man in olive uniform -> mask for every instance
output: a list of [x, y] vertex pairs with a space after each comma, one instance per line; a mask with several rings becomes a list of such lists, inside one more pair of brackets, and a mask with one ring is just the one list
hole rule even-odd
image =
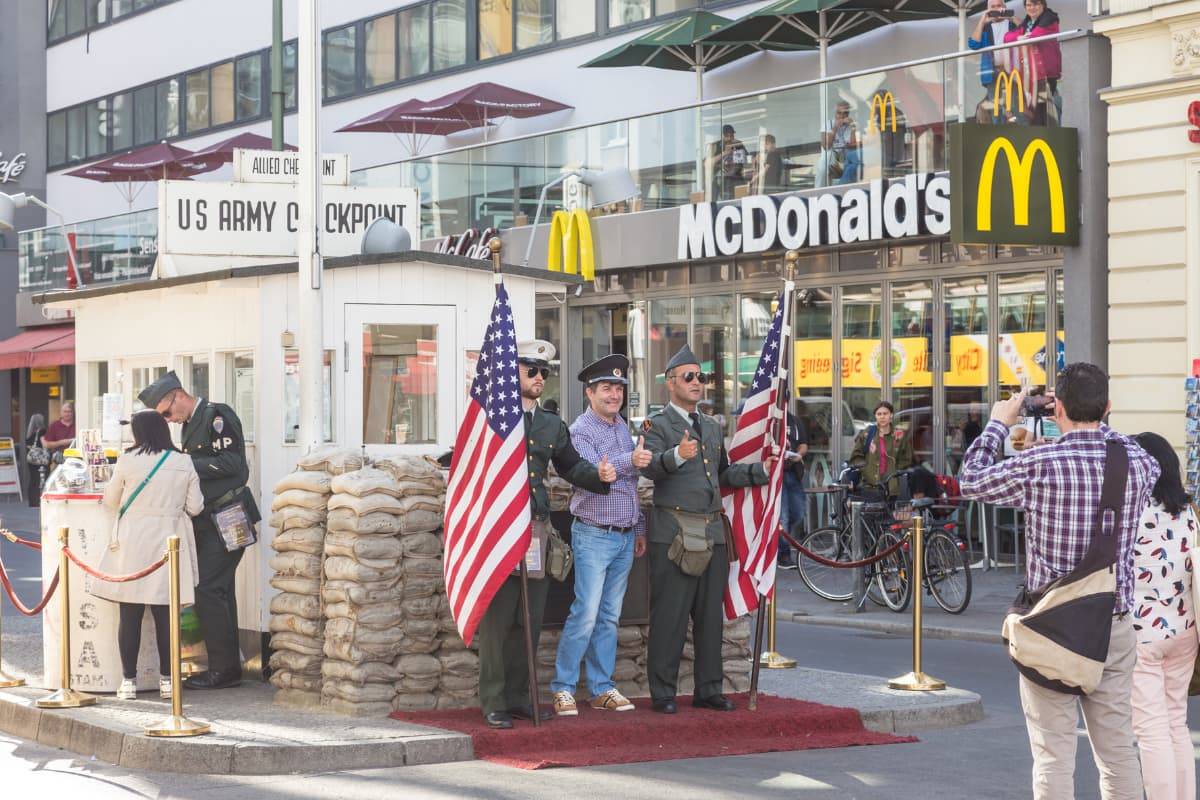
[[[608, 493], [608, 484], [616, 480], [616, 468], [607, 464], [600, 468], [582, 459], [572, 445], [567, 426], [560, 417], [542, 409], [539, 403], [555, 352], [554, 346], [542, 339], [517, 343], [529, 473], [534, 540], [542, 544], [541, 563], [545, 562], [545, 544], [548, 540], [550, 505], [545, 480], [549, 461], [553, 462], [558, 475], [572, 484], [596, 493]], [[530, 699], [528, 665], [523, 627], [519, 573], [515, 572], [502, 585], [492, 600], [477, 629], [480, 666], [480, 702], [488, 727], [506, 729], [513, 727], [513, 719], [533, 719]], [[531, 634], [534, 650], [538, 647], [549, 582], [549, 578], [530, 576], [528, 581]], [[548, 707], [540, 709], [543, 720], [552, 718], [553, 712]]]
[[184, 684], [191, 689], [216, 689], [239, 685], [241, 670], [235, 585], [235, 574], [243, 554], [243, 548], [228, 552], [212, 517], [213, 510], [240, 499], [251, 522], [256, 523], [262, 518], [247, 485], [249, 474], [241, 422], [231, 407], [192, 396], [184, 390], [175, 372], [171, 370], [140, 393], [139, 400], [148, 408], [153, 408], [169, 421], [182, 424], [181, 450], [192, 458], [205, 502], [205, 509], [192, 520], [196, 546], [199, 581], [195, 589], [196, 609], [205, 639], [209, 669], [188, 679]]
[[[766, 484], [775, 455], [762, 464], [729, 464], [721, 427], [715, 418], [696, 412], [707, 378], [687, 343], [669, 361], [664, 371], [670, 403], [643, 422], [644, 447], [652, 453], [650, 463], [641, 472], [655, 483], [648, 539], [651, 591], [650, 625], [647, 667], [653, 710], [674, 715], [679, 663], [686, 639], [688, 618], [692, 619], [695, 662], [693, 706], [722, 711], [734, 710], [734, 704], [722, 695], [723, 598], [729, 570], [721, 487], [741, 487]], [[699, 575], [688, 574], [672, 556], [672, 541], [686, 530], [711, 543], [711, 556]]]

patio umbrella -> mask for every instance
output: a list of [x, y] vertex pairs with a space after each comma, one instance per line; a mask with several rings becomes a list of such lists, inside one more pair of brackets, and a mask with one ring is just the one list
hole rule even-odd
[[[66, 173], [67, 175], [96, 181], [118, 183], [118, 188], [130, 207], [146, 183], [164, 179], [187, 179], [194, 175], [208, 171], [207, 167], [191, 162], [192, 152], [177, 146], [162, 142], [97, 162]], [[140, 184], [135, 192], [133, 187], [135, 183]]]
[[[188, 162], [205, 168], [200, 171], [205, 172], [214, 170], [225, 164], [232, 162], [234, 149], [241, 149], [272, 150], [272, 138], [249, 132], [245, 132], [218, 142], [195, 152], [188, 158]], [[285, 144], [284, 149], [290, 151], [298, 150], [295, 146]]]
[[[410, 155], [417, 155], [429, 138], [479, 127], [456, 113], [432, 111], [422, 111], [430, 104], [415, 98], [381, 110], [339, 128], [336, 132], [389, 132], [395, 134], [402, 144], [407, 144]], [[401, 136], [408, 136], [407, 143]]]
[[527, 118], [572, 109], [572, 106], [509, 87], [490, 82], [482, 82], [425, 102], [416, 109], [417, 114], [451, 117], [470, 123], [469, 127], [485, 127], [498, 117]]

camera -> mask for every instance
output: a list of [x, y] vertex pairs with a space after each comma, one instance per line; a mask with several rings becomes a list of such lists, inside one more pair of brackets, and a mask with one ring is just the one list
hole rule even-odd
[[1022, 404], [1022, 414], [1027, 417], [1038, 418], [1052, 416], [1053, 412], [1054, 398], [1046, 395], [1044, 387], [1032, 389]]
[[987, 16], [992, 19], [1012, 18], [1015, 16], [1015, 12], [1010, 9], [1006, 8], [998, 11], [993, 10], [987, 12]]

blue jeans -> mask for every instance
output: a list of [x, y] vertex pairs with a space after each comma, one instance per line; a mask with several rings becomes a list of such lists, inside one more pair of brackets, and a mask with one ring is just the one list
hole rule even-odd
[[[781, 524], [783, 530], [793, 534], [797, 526], [802, 526], [806, 524], [806, 501], [805, 490], [802, 482], [790, 469], [784, 472], [782, 493]], [[786, 540], [781, 536], [779, 542], [779, 554], [784, 555], [791, 553], [791, 549]]]
[[551, 686], [552, 692], [566, 691], [574, 695], [579, 679], [580, 662], [586, 658], [587, 680], [591, 698], [615, 688], [612, 678], [616, 657], [618, 624], [633, 558], [635, 536], [631, 533], [614, 533], [576, 520], [572, 526], [572, 548], [574, 555], [574, 598], [558, 647], [556, 662], [556, 677]]

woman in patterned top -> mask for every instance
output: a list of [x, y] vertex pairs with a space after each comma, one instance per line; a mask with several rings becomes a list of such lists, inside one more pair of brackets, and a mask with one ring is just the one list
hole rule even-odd
[[1192, 551], [1198, 534], [1198, 521], [1181, 482], [1179, 459], [1168, 441], [1155, 433], [1143, 433], [1135, 437], [1138, 444], [1159, 462], [1162, 471], [1141, 519], [1135, 541], [1134, 627], [1137, 638], [1137, 664], [1133, 673], [1132, 717], [1141, 757], [1147, 800], [1194, 800], [1196, 795], [1193, 747], [1187, 723], [1188, 686], [1200, 643], [1195, 620], [1200, 585], [1193, 581]]

